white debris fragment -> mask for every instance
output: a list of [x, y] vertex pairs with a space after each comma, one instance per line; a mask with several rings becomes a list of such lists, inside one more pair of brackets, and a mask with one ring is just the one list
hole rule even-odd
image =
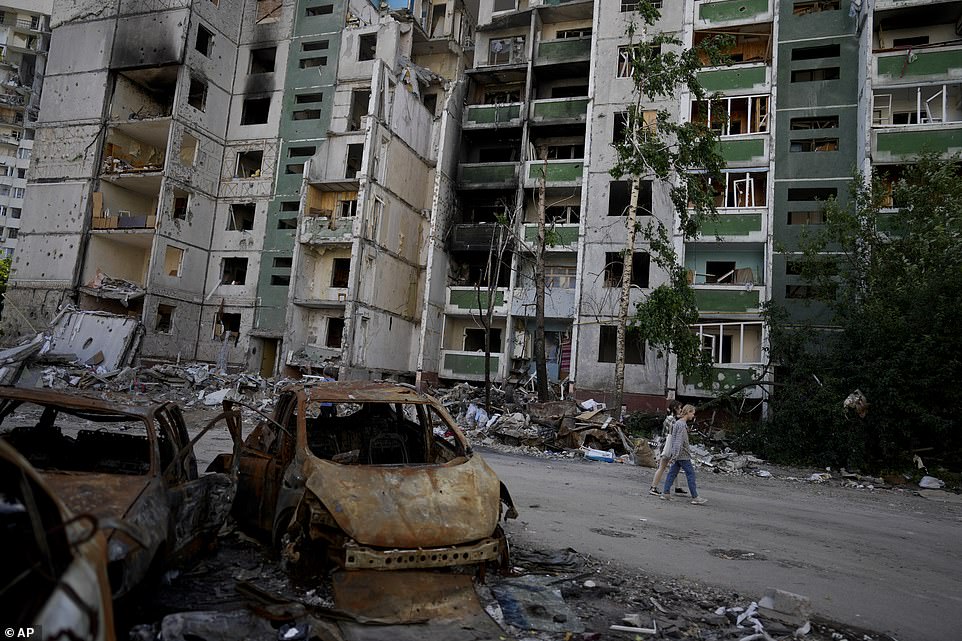
[[945, 485], [944, 481], [931, 476], [925, 475], [919, 482], [919, 486], [926, 489], [942, 489]]
[[213, 406], [218, 405], [224, 401], [231, 392], [231, 389], [224, 389], [212, 392], [205, 395], [202, 400], [205, 406]]

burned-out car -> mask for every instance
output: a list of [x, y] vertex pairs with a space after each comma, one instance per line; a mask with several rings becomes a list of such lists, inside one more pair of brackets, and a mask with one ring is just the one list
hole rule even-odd
[[[275, 542], [282, 545], [289, 569], [386, 569], [435, 568], [507, 562], [507, 549], [499, 520], [517, 515], [505, 486], [481, 457], [476, 455], [445, 409], [437, 401], [406, 386], [365, 382], [327, 382], [289, 387], [278, 396], [272, 420], [262, 421], [246, 439], [241, 456], [238, 495], [233, 511], [238, 520], [273, 536]], [[229, 457], [219, 459], [223, 466]]]
[[11, 447], [0, 440], [0, 548], [8, 552], [0, 568], [0, 616], [6, 625], [24, 629], [41, 629], [45, 639], [69, 638], [96, 641], [111, 641], [115, 638], [112, 615], [112, 602], [107, 576], [107, 543], [95, 520], [86, 515], [73, 516], [46, 485], [38, 473]]
[[[0, 437], [19, 452], [39, 471], [45, 482], [74, 514], [89, 514], [99, 520], [117, 523], [119, 527], [110, 533], [108, 544], [108, 573], [114, 598], [125, 596], [149, 576], [157, 576], [166, 568], [189, 565], [215, 541], [217, 533], [229, 514], [236, 490], [236, 472], [198, 474], [193, 448], [182, 413], [174, 403], [122, 407], [99, 399], [47, 390], [0, 388]], [[199, 432], [203, 434], [223, 419], [236, 444], [240, 442], [240, 418], [237, 412], [224, 412]]]

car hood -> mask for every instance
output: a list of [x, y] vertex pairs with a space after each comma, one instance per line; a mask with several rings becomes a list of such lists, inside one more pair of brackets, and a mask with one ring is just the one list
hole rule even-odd
[[132, 505], [147, 486], [150, 477], [125, 475], [43, 472], [43, 478], [53, 491], [74, 514], [92, 514], [102, 518], [108, 517], [122, 519]]
[[458, 545], [491, 536], [497, 526], [499, 515], [500, 480], [479, 455], [454, 460], [443, 465], [399, 466], [363, 466], [343, 465], [312, 457], [304, 465], [307, 487], [329, 511], [339, 527], [359, 544], [387, 548], [420, 548]]

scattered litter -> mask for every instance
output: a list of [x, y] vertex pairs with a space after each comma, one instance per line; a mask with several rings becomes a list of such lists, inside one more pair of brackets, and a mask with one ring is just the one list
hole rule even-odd
[[770, 472], [766, 470], [758, 470], [755, 474], [759, 477], [765, 478], [769, 478], [772, 476], [771, 472]]
[[584, 454], [584, 458], [588, 460], [598, 461], [610, 463], [614, 462], [615, 456], [613, 450], [606, 451], [598, 450], [591, 448], [582, 448]]
[[545, 577], [538, 577], [529, 575], [505, 580], [498, 584], [491, 586], [491, 590], [500, 605], [506, 622], [511, 625], [522, 630], [535, 630], [558, 633], [584, 631], [584, 625], [562, 598], [560, 589], [548, 586]]
[[658, 628], [656, 620], [652, 618], [652, 623], [650, 628], [641, 627], [640, 615], [636, 614], [627, 614], [622, 621], [630, 625], [614, 625], [610, 626], [611, 630], [641, 634], [658, 634]]
[[926, 489], [941, 489], [946, 485], [943, 481], [934, 477], [926, 475], [919, 481], [919, 486]]
[[813, 473], [807, 480], [813, 483], [821, 483], [832, 479], [832, 475], [826, 472], [824, 473]]

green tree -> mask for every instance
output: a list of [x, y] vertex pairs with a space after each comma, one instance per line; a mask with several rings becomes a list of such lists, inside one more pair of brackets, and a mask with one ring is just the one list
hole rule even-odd
[[[630, 204], [626, 213], [627, 238], [624, 254], [615, 361], [615, 390], [611, 404], [620, 408], [624, 388], [625, 337], [628, 330], [663, 354], [674, 354], [681, 375], [707, 377], [711, 366], [710, 357], [704, 353], [689, 326], [699, 318], [694, 294], [674, 246], [672, 224], [676, 224], [683, 241], [696, 238], [703, 222], [717, 215], [711, 182], [720, 181], [724, 161], [720, 153], [717, 136], [708, 123], [695, 121], [678, 122], [663, 104], [677, 105], [677, 96], [686, 94], [697, 100], [714, 99], [698, 84], [697, 73], [701, 66], [725, 64], [725, 48], [732, 46], [730, 37], [718, 36], [705, 39], [693, 48], [683, 48], [683, 43], [672, 33], [649, 33], [661, 14], [650, 2], [642, 1], [636, 5], [640, 23], [629, 25], [630, 44], [619, 64], [627, 65], [634, 83], [635, 97], [628, 110], [624, 137], [615, 143], [618, 161], [610, 173], [617, 178], [629, 177], [632, 184]], [[639, 236], [649, 251], [652, 261], [668, 275], [668, 279], [639, 304], [629, 322], [629, 301], [632, 259]], [[646, 211], [639, 211], [640, 182], [647, 179], [668, 185], [675, 221], [664, 221]], [[639, 215], [648, 217], [645, 224], [639, 223]]]
[[[823, 464], [877, 467], [900, 465], [911, 459], [913, 451], [925, 449], [929, 456], [959, 460], [962, 446], [958, 415], [962, 408], [962, 335], [954, 325], [962, 316], [962, 178], [959, 163], [926, 156], [894, 176], [856, 177], [848, 204], [827, 203], [825, 229], [803, 237], [804, 257], [799, 261], [802, 277], [811, 284], [831, 313], [831, 332], [791, 326], [784, 316], [770, 323], [773, 355], [782, 365], [772, 400], [772, 418], [765, 431], [769, 447]], [[842, 406], [843, 400], [857, 388], [868, 398], [869, 406], [864, 418]]]
[[2, 312], [4, 299], [10, 272], [11, 264], [11, 257], [7, 257], [0, 260], [0, 312]]

